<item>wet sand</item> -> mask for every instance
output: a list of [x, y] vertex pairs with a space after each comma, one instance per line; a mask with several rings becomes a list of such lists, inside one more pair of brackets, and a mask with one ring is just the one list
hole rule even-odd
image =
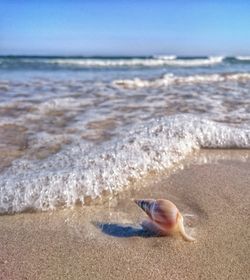
[[[205, 150], [185, 161], [172, 175], [162, 174], [148, 178], [103, 205], [90, 206], [44, 213], [29, 213], [10, 216], [0, 216], [0, 279], [6, 280], [25, 279], [150, 279], [203, 279], [249, 279], [250, 271], [249, 263], [250, 253], [250, 151], [234, 150]], [[176, 204], [185, 217], [187, 231], [198, 240], [193, 243], [186, 242], [180, 236], [170, 237], [157, 237], [147, 234], [140, 226], [140, 222], [145, 218], [145, 214], [129, 199], [134, 198], [150, 198], [168, 198]]]

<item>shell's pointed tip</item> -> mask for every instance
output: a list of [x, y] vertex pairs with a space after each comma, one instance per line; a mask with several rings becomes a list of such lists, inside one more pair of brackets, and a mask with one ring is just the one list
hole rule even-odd
[[134, 203], [145, 211], [145, 208], [142, 206], [145, 206], [145, 200], [141, 199], [133, 199]]
[[132, 201], [138, 205], [139, 201], [138, 199], [132, 199]]

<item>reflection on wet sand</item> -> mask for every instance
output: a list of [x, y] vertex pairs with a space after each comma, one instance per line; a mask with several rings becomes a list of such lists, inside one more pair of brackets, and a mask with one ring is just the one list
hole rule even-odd
[[5, 168], [11, 165], [12, 161], [15, 159], [19, 158], [24, 155], [26, 150], [28, 147], [27, 129], [24, 127], [11, 124], [9, 125], [5, 124], [7, 125], [4, 125], [0, 126], [0, 172]]

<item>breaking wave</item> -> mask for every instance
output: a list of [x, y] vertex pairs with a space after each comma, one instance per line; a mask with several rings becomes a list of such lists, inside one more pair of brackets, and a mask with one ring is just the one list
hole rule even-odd
[[72, 65], [76, 65], [88, 67], [125, 67], [142, 66], [146, 67], [167, 66], [188, 66], [186, 67], [195, 66], [199, 66], [215, 64], [220, 63], [223, 59], [223, 57], [217, 57], [199, 58], [185, 59], [177, 58], [173, 56], [160, 56], [153, 58], [144, 58], [122, 59], [59, 59], [46, 61], [49, 63], [58, 64]]
[[250, 61], [250, 56], [237, 56], [236, 59], [243, 61]]
[[171, 74], [165, 74], [162, 78], [152, 79], [146, 80], [138, 78], [123, 80], [117, 80], [113, 81], [113, 85], [121, 87], [133, 89], [147, 87], [158, 87], [167, 86], [171, 84], [184, 84], [207, 83], [214, 82], [233, 81], [250, 80], [250, 73], [232, 73], [224, 74], [226, 73], [220, 74], [207, 74], [201, 75], [203, 74], [188, 76], [176, 76], [170, 73]]
[[163, 66], [188, 67], [207, 66], [221, 63], [223, 61], [223, 57], [216, 56], [206, 57], [187, 57], [167, 56], [163, 56], [140, 57], [112, 57], [108, 58], [102, 57], [103, 58], [87, 57], [20, 57], [0, 57], [0, 65], [5, 69], [9, 68], [13, 69], [24, 68], [41, 69], [45, 69], [53, 67], [74, 68], [78, 69], [81, 68], [102, 68], [137, 67], [161, 67]]

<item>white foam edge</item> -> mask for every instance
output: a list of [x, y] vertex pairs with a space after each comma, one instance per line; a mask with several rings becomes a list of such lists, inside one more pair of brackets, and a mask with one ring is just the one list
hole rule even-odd
[[41, 64], [43, 62], [51, 64], [68, 65], [86, 67], [124, 67], [143, 66], [147, 67], [168, 66], [183, 66], [181, 67], [203, 66], [215, 64], [222, 62], [222, 60], [225, 58], [220, 56], [217, 57], [213, 56], [206, 58], [190, 58], [180, 59], [172, 57], [166, 57], [162, 56], [164, 57], [146, 58], [116, 59], [96, 59], [92, 58], [78, 59], [53, 59], [41, 60]]
[[250, 148], [250, 130], [231, 127], [189, 115], [177, 115], [169, 117], [157, 119], [132, 126], [119, 138], [97, 147], [89, 147], [80, 142], [66, 147], [58, 153], [45, 160], [36, 160], [30, 161], [22, 159], [16, 160], [11, 167], [0, 175], [0, 213], [12, 213], [25, 211], [29, 209], [44, 211], [63, 205], [70, 208], [79, 202], [83, 203], [86, 197], [96, 198], [101, 196], [103, 191], [114, 193], [121, 191], [132, 181], [138, 180], [152, 171], [160, 171], [173, 167], [193, 151], [202, 148]]
[[243, 60], [250, 61], [250, 56], [236, 56], [236, 59], [239, 60]]
[[141, 79], [137, 77], [133, 79], [115, 80], [111, 83], [115, 86], [127, 88], [131, 89], [135, 88], [154, 87], [158, 87], [167, 86], [173, 84], [190, 84], [205, 83], [218, 82], [229, 81], [246, 80], [250, 80], [250, 73], [232, 73], [224, 74], [226, 73], [220, 74], [200, 74], [189, 76], [176, 76], [171, 73], [167, 73], [162, 77], [154, 79]]

